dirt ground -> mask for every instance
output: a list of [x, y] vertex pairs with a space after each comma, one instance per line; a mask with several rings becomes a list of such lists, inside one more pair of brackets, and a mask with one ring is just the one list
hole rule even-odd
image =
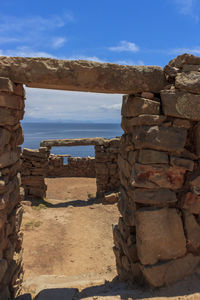
[[92, 178], [53, 178], [51, 179], [46, 179], [47, 187], [47, 199], [43, 202], [37, 202], [31, 207], [24, 205], [25, 212], [23, 219], [22, 228], [24, 235], [24, 258], [25, 280], [42, 275], [64, 275], [70, 277], [75, 275], [86, 278], [100, 278], [108, 280], [116, 276], [115, 263], [114, 255], [112, 249], [113, 245], [112, 230], [112, 224], [118, 222], [119, 213], [116, 205], [110, 205], [104, 206], [95, 202], [96, 184], [96, 180]]
[[[112, 225], [118, 221], [119, 213], [116, 205], [103, 205], [95, 201], [96, 185], [95, 179], [83, 178], [57, 178], [55, 179], [45, 179], [48, 187], [47, 198], [43, 201], [33, 201], [32, 206], [24, 205], [25, 211], [22, 226], [24, 233], [24, 261], [25, 277], [23, 291], [30, 292], [35, 295], [42, 290], [57, 291], [60, 293], [63, 290], [71, 292], [71, 288], [78, 288], [80, 292], [79, 297], [74, 299], [99, 299], [108, 300], [123, 299], [184, 300], [200, 300], [200, 269], [193, 276], [174, 285], [156, 290], [134, 287], [130, 287], [112, 280], [116, 277], [115, 261], [113, 251]], [[73, 299], [58, 296], [54, 299]]]

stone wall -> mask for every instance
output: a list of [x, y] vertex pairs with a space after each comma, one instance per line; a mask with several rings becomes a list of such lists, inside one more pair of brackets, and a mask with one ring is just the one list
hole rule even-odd
[[68, 157], [68, 163], [64, 165], [64, 158], [63, 156], [55, 155], [51, 154], [49, 157], [47, 178], [48, 177], [83, 177], [94, 178], [96, 177], [95, 166], [95, 158], [91, 157]]
[[125, 132], [121, 140], [120, 153], [118, 162], [121, 182], [120, 197], [118, 205], [121, 215], [118, 225], [113, 226], [114, 243], [115, 241], [114, 251], [116, 258], [117, 269], [120, 279], [133, 281], [144, 280], [154, 287], [158, 287], [170, 284], [193, 272], [200, 261], [200, 130], [200, 59], [191, 55], [183, 55], [171, 61], [164, 69], [165, 74], [168, 84], [160, 93], [145, 92], [123, 96], [122, 115], [122, 127]]
[[95, 149], [96, 169], [96, 174], [97, 194], [97, 198], [102, 198], [108, 192], [114, 191], [118, 191], [119, 190], [120, 182], [118, 168], [117, 160], [118, 160], [119, 147], [120, 143], [120, 138], [116, 138], [109, 140], [105, 141], [100, 145], [95, 145]]
[[20, 158], [20, 154], [21, 150], [20, 146], [23, 142], [23, 133], [20, 122], [24, 114], [24, 102], [25, 96], [23, 86], [20, 84], [15, 84], [6, 78], [0, 78], [0, 299], [5, 300], [9, 299], [19, 293], [23, 278], [22, 253], [21, 247], [23, 236], [20, 230], [21, 221], [22, 219], [23, 209], [20, 203], [21, 198], [20, 193], [20, 173], [19, 173], [21, 165]]
[[47, 187], [45, 183], [45, 178], [48, 171], [48, 160], [50, 152], [49, 151], [46, 147], [41, 147], [38, 149], [33, 150], [31, 149], [23, 149], [22, 156], [21, 155], [22, 163], [21, 174], [22, 186], [24, 189], [26, 199], [28, 197], [35, 198], [43, 198], [47, 195], [46, 194]]

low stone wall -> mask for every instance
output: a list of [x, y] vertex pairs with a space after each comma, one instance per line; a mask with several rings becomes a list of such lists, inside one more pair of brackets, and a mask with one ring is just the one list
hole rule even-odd
[[6, 78], [0, 78], [0, 299], [5, 300], [19, 294], [23, 278], [22, 251], [21, 246], [23, 238], [23, 235], [20, 229], [22, 219], [23, 209], [20, 203], [20, 187], [21, 181], [19, 172], [21, 167], [20, 156], [21, 148], [19, 147], [23, 142], [23, 132], [20, 123], [24, 113], [24, 103], [25, 95], [23, 87], [21, 84], [15, 84]]
[[46, 147], [42, 147], [34, 150], [30, 149], [23, 149], [22, 156], [21, 155], [22, 163], [21, 173], [22, 185], [24, 189], [26, 199], [28, 197], [45, 198], [46, 194], [47, 187], [45, 183], [45, 179], [48, 169], [48, 162], [49, 154], [50, 154], [47, 148]]
[[117, 160], [118, 161], [119, 146], [120, 144], [120, 138], [116, 138], [109, 140], [105, 141], [102, 145], [95, 145], [95, 149], [96, 169], [96, 175], [97, 193], [97, 197], [102, 199], [107, 192], [118, 191], [119, 189], [120, 183]]
[[68, 163], [64, 165], [64, 158], [63, 156], [55, 155], [51, 154], [49, 157], [48, 168], [47, 177], [83, 177], [94, 178], [96, 177], [95, 166], [95, 158], [91, 157], [81, 158], [83, 157], [68, 157]]
[[193, 272], [200, 261], [199, 251], [200, 247], [200, 108], [200, 58], [189, 55], [183, 55], [170, 62], [164, 69], [169, 85], [159, 93], [155, 94], [151, 92], [124, 96], [122, 108], [122, 127], [125, 133], [122, 138], [119, 159], [120, 181], [121, 179], [120, 198], [118, 205], [121, 215], [118, 225], [113, 227], [113, 232], [115, 245], [114, 250], [116, 258], [117, 269], [120, 279], [133, 281], [145, 279], [151, 286], [158, 287], [170, 284]]

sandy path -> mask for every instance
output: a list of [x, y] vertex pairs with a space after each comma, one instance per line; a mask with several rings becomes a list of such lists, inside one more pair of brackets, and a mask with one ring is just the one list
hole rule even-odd
[[104, 279], [110, 279], [116, 275], [114, 256], [112, 250], [113, 242], [111, 224], [117, 222], [118, 216], [118, 211], [116, 206], [103, 206], [100, 204], [95, 204], [93, 200], [88, 201], [88, 194], [95, 195], [96, 190], [95, 179], [74, 178], [73, 180], [69, 178], [61, 179], [47, 179], [48, 188], [47, 199], [47, 205], [52, 204], [52, 207], [47, 208], [43, 205], [30, 207], [25, 206], [25, 212], [23, 221], [24, 241], [24, 257], [25, 279], [40, 275], [65, 275], [69, 276], [80, 275], [88, 277], [101, 277]]

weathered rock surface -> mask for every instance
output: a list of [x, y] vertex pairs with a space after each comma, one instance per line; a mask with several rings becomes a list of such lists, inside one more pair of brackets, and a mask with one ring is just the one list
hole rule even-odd
[[185, 73], [181, 73], [177, 75], [175, 83], [176, 88], [177, 88], [184, 91], [192, 93], [200, 94], [200, 72], [196, 72], [192, 71], [193, 72]]
[[10, 78], [13, 82], [25, 84], [30, 87], [45, 88], [67, 90], [106, 93], [113, 93], [126, 94], [139, 93], [145, 91], [158, 92], [163, 88], [165, 81], [162, 68], [151, 66], [125, 66], [107, 63], [102, 63], [87, 61], [83, 61], [79, 60], [75, 61], [50, 59], [51, 58], [35, 58], [13, 57], [0, 57], [0, 76]]
[[185, 54], [180, 55], [170, 61], [168, 65], [172, 66], [173, 67], [181, 68], [185, 65], [189, 64], [190, 65], [200, 65], [200, 57], [192, 55], [192, 54], [185, 53]]
[[189, 192], [185, 194], [183, 198], [184, 198], [183, 201], [183, 208], [190, 212], [190, 213], [195, 214], [200, 214], [200, 196], [194, 193], [190, 192]]
[[164, 285], [168, 285], [172, 283], [176, 282], [182, 279], [186, 276], [194, 272], [195, 268], [196, 268], [200, 261], [200, 257], [198, 256], [194, 256], [191, 254], [187, 254], [186, 256], [173, 260], [163, 263], [158, 264], [151, 266], [142, 266], [141, 264], [141, 269], [147, 281], [154, 287], [160, 287]]
[[168, 155], [166, 152], [157, 151], [155, 150], [143, 149], [139, 151], [138, 162], [144, 164], [164, 163], [168, 163], [169, 162]]
[[183, 149], [185, 145], [187, 132], [184, 128], [175, 128], [171, 127], [167, 128], [160, 126], [144, 126], [142, 127], [134, 127], [133, 129], [132, 136], [132, 140], [136, 148], [147, 148], [166, 151], [177, 151]]
[[170, 167], [166, 165], [157, 164], [153, 165], [147, 165], [135, 163], [132, 169], [132, 171], [130, 179], [130, 183], [132, 187], [137, 187], [154, 189], [157, 188], [167, 188], [175, 190], [181, 188], [184, 182], [184, 175], [186, 170], [182, 168], [178, 167]]
[[166, 117], [167, 116], [155, 115], [139, 115], [138, 117], [128, 118], [122, 116], [121, 126], [123, 130], [127, 133], [132, 131], [134, 129], [131, 127], [136, 126], [144, 126], [159, 125], [165, 121]]
[[196, 121], [200, 121], [200, 95], [198, 95], [186, 92], [181, 91], [177, 89], [172, 89], [170, 90], [165, 90], [161, 91], [161, 95], [162, 105], [163, 111], [166, 116], [171, 116], [180, 118], [184, 118]]
[[186, 211], [184, 211], [184, 226], [186, 234], [187, 242], [187, 246], [192, 252], [196, 250], [199, 250], [200, 246], [200, 226], [197, 222], [194, 216], [195, 215], [193, 215]]
[[159, 102], [144, 98], [132, 95], [125, 95], [124, 97], [123, 95], [123, 100], [121, 114], [126, 117], [137, 117], [137, 116], [142, 114], [153, 115], [159, 115], [160, 109], [160, 104]]
[[138, 188], [131, 191], [132, 199], [134, 201], [137, 203], [140, 203], [148, 205], [155, 205], [159, 207], [165, 206], [169, 203], [173, 203], [177, 202], [176, 194], [172, 191], [168, 189], [162, 188], [157, 190], [153, 190], [141, 188]]
[[184, 234], [183, 225], [180, 217], [175, 209], [169, 209], [165, 208], [159, 209], [144, 209], [137, 210], [136, 215], [136, 222], [137, 232], [136, 230], [138, 256], [140, 260], [143, 265], [151, 265], [155, 264], [159, 261], [173, 259], [184, 256], [186, 252], [186, 242]]

